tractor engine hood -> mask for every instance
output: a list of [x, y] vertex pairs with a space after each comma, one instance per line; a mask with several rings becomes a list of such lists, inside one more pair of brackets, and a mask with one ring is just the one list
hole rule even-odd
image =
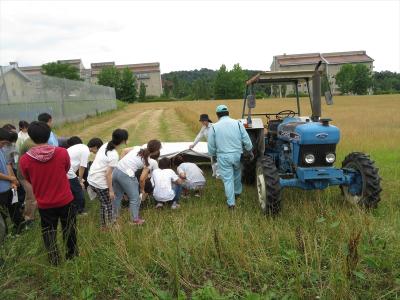
[[284, 120], [278, 127], [278, 137], [283, 140], [299, 144], [337, 144], [340, 139], [340, 130], [335, 126], [327, 124], [328, 125], [324, 125], [320, 122], [308, 122], [293, 120], [295, 118], [291, 118], [288, 120]]

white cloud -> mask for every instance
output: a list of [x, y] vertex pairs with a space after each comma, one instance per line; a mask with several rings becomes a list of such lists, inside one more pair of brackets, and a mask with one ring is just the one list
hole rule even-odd
[[244, 68], [268, 70], [273, 55], [285, 53], [320, 52], [364, 50], [375, 59], [375, 70], [387, 69], [400, 72], [400, 1], [267, 1], [124, 1], [120, 2], [112, 1], [52, 1], [8, 2], [0, 1], [0, 63], [5, 64], [16, 59], [21, 64], [39, 64], [59, 59], [82, 58], [87, 68], [91, 62], [112, 61], [119, 63], [135, 63], [159, 61], [163, 72], [204, 67], [216, 69], [224, 62], [229, 68], [238, 61]]

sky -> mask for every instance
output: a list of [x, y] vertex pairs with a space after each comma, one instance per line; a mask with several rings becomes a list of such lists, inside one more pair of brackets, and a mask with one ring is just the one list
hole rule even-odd
[[274, 55], [315, 52], [326, 52], [364, 50], [375, 60], [374, 65], [376, 71], [388, 70], [400, 73], [400, 0], [384, 1], [229, 1], [65, 1], [0, 1], [0, 65], [7, 65], [11, 61], [17, 61], [20, 66], [37, 65], [61, 59], [82, 58], [85, 68], [90, 68], [90, 63], [97, 62], [113, 61], [117, 64], [160, 62], [161, 72], [206, 68], [217, 69], [224, 63], [229, 69], [237, 62], [245, 69], [269, 70]]

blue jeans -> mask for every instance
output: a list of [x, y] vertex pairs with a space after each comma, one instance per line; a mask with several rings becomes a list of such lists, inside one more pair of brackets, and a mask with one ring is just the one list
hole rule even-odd
[[131, 220], [137, 220], [139, 217], [140, 202], [139, 195], [139, 184], [137, 179], [135, 176], [131, 177], [126, 174], [117, 168], [114, 168], [112, 176], [112, 183], [115, 195], [115, 199], [112, 204], [113, 208], [113, 219], [115, 220], [119, 215], [121, 205], [121, 201], [123, 197], [124, 193], [126, 193], [128, 197], [131, 216]]
[[235, 205], [235, 194], [239, 195], [242, 191], [241, 174], [241, 163], [240, 161], [241, 153], [228, 153], [226, 154], [218, 154], [217, 158], [219, 174], [224, 184], [225, 192], [227, 199], [227, 205]]
[[177, 184], [176, 183], [174, 187], [173, 187], [175, 195], [174, 200], [173, 198], [173, 202], [178, 203], [179, 203], [180, 196], [182, 191], [182, 185]]

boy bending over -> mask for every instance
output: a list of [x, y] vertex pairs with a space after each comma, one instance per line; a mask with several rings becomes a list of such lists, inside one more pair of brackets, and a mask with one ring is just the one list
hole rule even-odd
[[153, 192], [153, 196], [157, 202], [156, 208], [162, 208], [165, 202], [173, 201], [171, 208], [175, 209], [179, 208], [179, 200], [182, 188], [183, 181], [171, 168], [171, 163], [170, 159], [166, 158], [162, 158], [159, 162], [159, 169], [153, 170], [151, 180], [152, 184], [154, 188]]
[[181, 179], [185, 180], [183, 187], [186, 191], [194, 191], [196, 192], [195, 196], [199, 197], [199, 194], [203, 189], [206, 183], [206, 180], [203, 174], [203, 172], [195, 163], [185, 162], [183, 156], [177, 155], [174, 160], [175, 166], [177, 167], [177, 171]]

